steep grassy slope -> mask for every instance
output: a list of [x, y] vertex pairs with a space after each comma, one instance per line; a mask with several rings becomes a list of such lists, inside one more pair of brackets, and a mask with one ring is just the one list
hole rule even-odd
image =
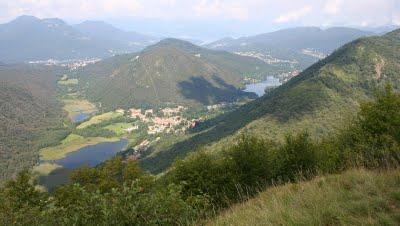
[[35, 67], [24, 65], [14, 65], [8, 66], [4, 65], [0, 67], [0, 179], [6, 178], [20, 170], [35, 163], [37, 154], [35, 150], [48, 141], [53, 143], [52, 138], [58, 134], [56, 131], [48, 134], [45, 140], [40, 139], [49, 128], [59, 123], [62, 112], [61, 106], [56, 99], [56, 84], [58, 69], [54, 68]]
[[239, 90], [244, 77], [262, 75], [276, 69], [256, 59], [239, 56], [225, 52], [215, 51], [204, 49], [187, 42], [174, 39], [166, 39], [146, 49], [138, 54], [134, 54], [119, 56], [88, 66], [77, 74], [82, 81], [82, 87], [90, 100], [94, 102], [101, 102], [103, 107], [110, 109], [121, 107], [127, 108], [140, 105], [161, 105], [166, 103], [185, 104], [193, 105], [198, 104], [210, 104], [225, 101], [232, 101], [250, 95]]
[[398, 225], [400, 221], [400, 171], [396, 170], [392, 171], [376, 172], [361, 170], [353, 170], [337, 175], [321, 176], [311, 181], [274, 187], [266, 190], [256, 197], [244, 203], [236, 205], [216, 218], [207, 223], [210, 225]]
[[196, 134], [189, 139], [179, 143], [168, 149], [141, 161], [144, 167], [153, 171], [158, 172], [168, 167], [172, 160], [189, 152], [200, 146], [218, 141], [218, 145], [231, 142], [240, 131], [257, 134], [257, 136], [280, 139], [287, 133], [306, 129], [316, 137], [323, 135], [341, 125], [341, 122], [358, 108], [358, 102], [368, 99], [377, 87], [390, 82], [396, 90], [400, 88], [400, 53], [400, 29], [381, 37], [362, 38], [344, 46], [325, 59], [315, 64], [296, 77], [267, 95], [243, 106], [238, 110], [205, 123], [192, 132]]

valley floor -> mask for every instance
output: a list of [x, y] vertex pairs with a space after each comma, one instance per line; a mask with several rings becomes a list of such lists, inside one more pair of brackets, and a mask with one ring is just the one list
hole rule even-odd
[[375, 172], [359, 169], [361, 170], [351, 170], [342, 174], [334, 175], [322, 176], [308, 182], [304, 182], [273, 187], [261, 193], [261, 194], [247, 202], [234, 206], [224, 213], [209, 222], [208, 225], [400, 225], [400, 170]]

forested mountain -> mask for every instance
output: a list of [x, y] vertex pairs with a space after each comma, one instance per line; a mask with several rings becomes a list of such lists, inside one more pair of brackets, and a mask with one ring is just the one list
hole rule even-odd
[[290, 61], [293, 66], [299, 69], [303, 69], [309, 66], [313, 63], [322, 58], [341, 46], [351, 41], [364, 36], [372, 36], [374, 33], [351, 28], [339, 27], [329, 28], [325, 30], [315, 27], [300, 27], [296, 28], [286, 29], [254, 36], [238, 38], [239, 39], [226, 38], [206, 45], [207, 48], [222, 50], [244, 54], [252, 53], [254, 56], [258, 55], [270, 60], [275, 63]]
[[[8, 178], [20, 170], [31, 166], [37, 162], [37, 150], [40, 145], [44, 145], [47, 141], [41, 139], [48, 129], [54, 127], [59, 124], [62, 114], [61, 107], [56, 98], [56, 84], [57, 76], [54, 76], [59, 72], [59, 68], [41, 67], [37, 67], [26, 65], [0, 65], [0, 168], [0, 179]], [[57, 135], [56, 130], [47, 134], [46, 140], [50, 142], [55, 142], [51, 140]]]
[[[10, 22], [5, 24], [0, 24], [0, 60], [4, 62], [17, 62], [54, 59], [61, 60], [100, 57], [98, 58], [108, 57], [118, 53], [125, 53], [140, 50], [146, 43], [144, 41], [142, 46], [135, 46], [130, 40], [134, 42], [148, 40], [145, 36], [128, 32], [124, 32], [106, 24], [100, 23], [93, 24], [88, 22], [74, 27], [57, 18], [49, 19], [41, 19], [31, 16], [21, 16]], [[108, 31], [113, 31], [112, 36], [103, 34]]]
[[239, 90], [245, 77], [261, 76], [278, 69], [257, 59], [235, 55], [227, 52], [210, 50], [196, 46], [188, 42], [175, 39], [166, 39], [136, 54], [132, 54], [117, 56], [86, 67], [82, 70], [75, 73], [82, 82], [80, 83], [89, 100], [102, 103], [103, 107], [110, 109], [118, 107], [129, 107], [146, 104], [151, 105], [158, 105], [167, 103], [180, 104], [200, 104], [207, 105], [226, 101], [230, 102], [242, 97], [254, 96]]
[[169, 166], [173, 159], [190, 151], [194, 151], [197, 147], [215, 142], [225, 145], [232, 142], [235, 137], [241, 132], [255, 134], [259, 137], [266, 137], [281, 140], [287, 132], [308, 130], [314, 137], [318, 137], [333, 130], [357, 110], [359, 101], [364, 101], [371, 97], [376, 89], [390, 82], [397, 91], [400, 87], [400, 53], [400, 29], [379, 37], [362, 38], [345, 45], [326, 58], [313, 65], [285, 84], [276, 89], [271, 93], [245, 105], [233, 112], [204, 123], [192, 132], [196, 134], [187, 140], [177, 144], [171, 148], [143, 160], [143, 165], [148, 169], [158, 172]]

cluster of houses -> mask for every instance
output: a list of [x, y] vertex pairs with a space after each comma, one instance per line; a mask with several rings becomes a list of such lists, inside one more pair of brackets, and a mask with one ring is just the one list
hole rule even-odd
[[160, 110], [160, 114], [156, 114], [153, 109], [148, 109], [143, 111], [142, 109], [138, 108], [132, 108], [129, 110], [131, 118], [137, 119], [149, 125], [148, 126], [147, 133], [152, 135], [160, 133], [175, 133], [184, 132], [188, 129], [194, 127], [200, 121], [195, 119], [189, 120], [185, 118], [180, 115], [186, 108], [182, 106], [179, 106], [175, 108], [165, 108]]
[[295, 71], [291, 71], [289, 72], [283, 73], [278, 76], [281, 83], [285, 83], [292, 78], [300, 74], [300, 71], [298, 70], [293, 70]]
[[98, 58], [89, 58], [87, 59], [82, 59], [76, 60], [78, 59], [62, 60], [50, 59], [46, 60], [30, 61], [28, 62], [31, 64], [42, 64], [47, 66], [58, 65], [56, 66], [66, 67], [71, 70], [75, 70], [86, 66], [90, 64], [94, 64], [100, 61], [102, 59]]
[[268, 64], [279, 64], [283, 63], [292, 64], [290, 65], [298, 64], [298, 61], [294, 60], [290, 60], [280, 59], [274, 57], [268, 54], [264, 54], [254, 51], [251, 51], [247, 52], [235, 52], [235, 54], [242, 56], [244, 56], [256, 58]]
[[309, 49], [302, 49], [302, 53], [306, 55], [308, 55], [316, 58], [321, 59], [325, 58], [327, 55], [323, 53], [313, 49], [307, 48]]

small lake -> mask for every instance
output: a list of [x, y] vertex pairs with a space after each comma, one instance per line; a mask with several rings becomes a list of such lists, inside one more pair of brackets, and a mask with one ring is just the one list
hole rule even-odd
[[89, 166], [93, 167], [100, 164], [105, 161], [115, 156], [119, 152], [123, 150], [128, 144], [128, 139], [122, 139], [115, 142], [105, 142], [94, 145], [87, 146], [76, 151], [70, 153], [65, 157], [59, 160], [53, 161], [57, 164], [62, 166], [62, 168], [57, 169], [52, 172], [47, 176], [40, 177], [39, 180], [40, 184], [46, 187], [49, 191], [53, 191], [57, 186], [62, 185], [68, 183], [70, 174], [72, 170], [83, 166]]
[[72, 117], [72, 122], [77, 123], [81, 122], [85, 120], [89, 117], [89, 115], [81, 112], [77, 114]]
[[268, 76], [264, 81], [257, 83], [247, 84], [244, 90], [242, 91], [256, 93], [259, 97], [263, 96], [265, 93], [265, 89], [269, 87], [276, 87], [281, 85], [281, 83], [278, 78], [276, 78], [272, 76]]
[[93, 167], [113, 157], [119, 152], [124, 149], [128, 142], [129, 141], [125, 139], [121, 139], [120, 141], [114, 142], [105, 142], [94, 145], [87, 146], [78, 150], [74, 152], [68, 153], [67, 156], [59, 160], [56, 160], [55, 163], [62, 166], [66, 168], [72, 169], [80, 167], [85, 165]]

